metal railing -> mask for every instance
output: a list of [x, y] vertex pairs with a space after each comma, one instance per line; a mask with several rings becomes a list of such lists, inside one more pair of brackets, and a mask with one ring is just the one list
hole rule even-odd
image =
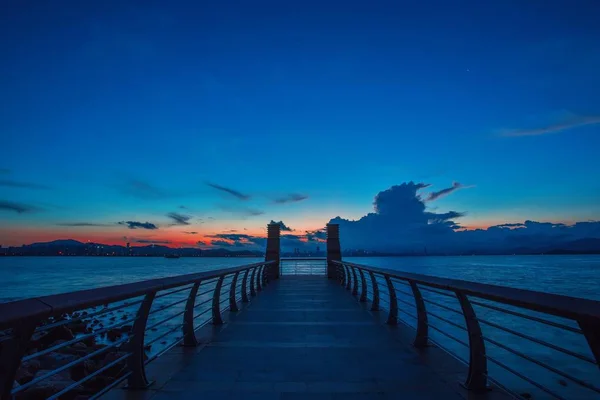
[[95, 399], [126, 380], [129, 388], [137, 389], [149, 386], [145, 366], [176, 345], [197, 346], [196, 330], [210, 322], [215, 325], [223, 324], [222, 311], [237, 312], [239, 302], [247, 302], [267, 284], [267, 268], [277, 262], [261, 262], [232, 268], [178, 276], [36, 298], [0, 304], [0, 398], [4, 400], [23, 395], [30, 398], [56, 399], [81, 394]]
[[[600, 354], [600, 302], [596, 301], [500, 286], [423, 275], [378, 268], [347, 262], [331, 261], [335, 266], [340, 283], [362, 302], [371, 302], [371, 311], [387, 310], [387, 324], [394, 325], [401, 321], [415, 328], [414, 347], [424, 348], [431, 342], [445, 350], [468, 366], [468, 373], [463, 385], [470, 390], [485, 391], [491, 382], [519, 397], [530, 398], [531, 393], [507, 387], [499, 378], [504, 373], [520, 379], [540, 395], [557, 399], [574, 398], [591, 398], [600, 394], [599, 378]], [[460, 357], [457, 351], [432, 339], [434, 333], [465, 349], [467, 357]], [[539, 353], [544, 357], [535, 357], [526, 350], [534, 344], [553, 354]], [[557, 331], [555, 343], [546, 339], [548, 329]], [[510, 344], [513, 337], [526, 341], [530, 345], [520, 346]], [[582, 363], [584, 368], [576, 373], [569, 367], [573, 362]], [[501, 352], [511, 358], [510, 363], [490, 354]], [[523, 360], [537, 369], [519, 370]], [[493, 364], [494, 373], [488, 372], [488, 361]], [[502, 332], [503, 338], [492, 337], [495, 332]], [[512, 320], [525, 320], [525, 325]], [[588, 379], [584, 378], [583, 370], [587, 371]], [[565, 344], [573, 345], [569, 349]]]
[[281, 275], [315, 275], [324, 276], [327, 272], [327, 259], [319, 257], [307, 257], [303, 258], [280, 258], [280, 267]]

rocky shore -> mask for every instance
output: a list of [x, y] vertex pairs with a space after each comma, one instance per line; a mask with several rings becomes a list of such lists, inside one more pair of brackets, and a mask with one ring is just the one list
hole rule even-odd
[[[15, 378], [15, 387], [26, 384], [31, 381], [76, 360], [108, 347], [112, 343], [128, 337], [133, 327], [130, 323], [84, 338], [78, 342], [55, 350], [30, 360], [22, 362]], [[105, 327], [117, 324], [119, 320], [127, 320], [132, 318], [134, 314], [123, 310], [102, 315], [102, 319], [96, 318], [87, 318], [88, 312], [92, 313], [94, 309], [79, 313], [67, 314], [60, 317], [48, 319], [45, 324], [52, 324], [63, 321], [73, 321], [63, 325], [35, 333], [31, 340], [26, 355], [33, 354], [59, 345], [79, 337], [99, 331]], [[14, 396], [18, 400], [44, 399], [57, 393], [113, 362], [126, 354], [130, 341], [125, 341], [117, 346], [110, 348], [35, 384]], [[68, 400], [87, 398], [112, 383], [125, 373], [128, 359], [124, 359], [73, 389], [59, 398]]]

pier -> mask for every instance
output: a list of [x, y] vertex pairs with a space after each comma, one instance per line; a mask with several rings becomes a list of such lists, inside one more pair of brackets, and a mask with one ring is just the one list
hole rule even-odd
[[[327, 258], [281, 259], [279, 224], [269, 224], [265, 261], [237, 267], [0, 304], [0, 395], [2, 400], [15, 398], [92, 399], [433, 399], [596, 398], [600, 393], [598, 381], [570, 373], [562, 361], [566, 356], [587, 366], [600, 377], [600, 302], [512, 288], [396, 271], [347, 262], [341, 258], [338, 225], [327, 225]], [[585, 352], [567, 346], [571, 341], [549, 342], [530, 332], [503, 325], [481, 309], [504, 314], [571, 335], [585, 347]], [[560, 354], [557, 360], [537, 359], [487, 333], [487, 326]], [[551, 373], [552, 378], [528, 375], [512, 364], [490, 355], [490, 345]], [[531, 392], [516, 391], [491, 371], [494, 365], [533, 388]], [[62, 363], [49, 368], [39, 368], [26, 379], [22, 376], [36, 360], [67, 353]], [[458, 357], [431, 338], [435, 331], [464, 347], [468, 357]], [[50, 341], [67, 328], [75, 335]]]

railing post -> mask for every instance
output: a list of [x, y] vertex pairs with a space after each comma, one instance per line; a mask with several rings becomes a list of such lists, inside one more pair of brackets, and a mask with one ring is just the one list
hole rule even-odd
[[365, 277], [362, 268], [359, 268], [359, 272], [361, 280], [361, 295], [359, 301], [362, 302], [366, 302], [367, 298], [367, 285]]
[[352, 270], [353, 278], [353, 283], [352, 294], [353, 296], [357, 296], [358, 294], [358, 281], [355, 267], [351, 266]]
[[256, 268], [255, 266], [252, 270], [252, 272], [250, 278], [250, 293], [252, 297], [254, 297], [256, 296], [255, 283]]
[[132, 327], [130, 343], [129, 343], [131, 355], [128, 362], [131, 374], [128, 379], [127, 389], [143, 389], [148, 387], [152, 383], [147, 380], [145, 370], [144, 355], [144, 351], [145, 330], [149, 314], [156, 292], [149, 292], [144, 298], [137, 313], [137, 317]]
[[3, 400], [8, 400], [12, 399], [11, 391], [14, 383], [16, 374], [21, 364], [21, 360], [27, 349], [28, 345], [37, 325], [36, 320], [28, 320], [22, 322], [12, 330], [12, 335], [11, 339], [5, 341], [0, 344], [0, 398]]
[[186, 305], [184, 316], [183, 333], [184, 337], [183, 341], [183, 345], [191, 347], [199, 345], [195, 335], [194, 324], [194, 312], [195, 302], [198, 290], [201, 282], [195, 282], [190, 291]]
[[593, 355], [596, 361], [596, 365], [600, 368], [600, 321], [596, 320], [577, 320], [578, 324], [582, 331]]
[[256, 284], [257, 290], [258, 292], [262, 291], [262, 286], [261, 281], [262, 269], [264, 268], [264, 264], [263, 266], [258, 266], [257, 268], [258, 272], [256, 276]]
[[398, 307], [396, 293], [393, 283], [389, 275], [384, 275], [385, 278], [389, 294], [390, 309], [386, 323], [390, 325], [396, 325], [398, 318]]
[[372, 283], [373, 295], [373, 299], [372, 304], [371, 311], [378, 311], [380, 310], [379, 305], [380, 298], [379, 294], [378, 283], [376, 279], [375, 274], [371, 271], [369, 271], [369, 275]]
[[241, 271], [239, 271], [235, 273], [233, 278], [231, 282], [229, 297], [229, 307], [231, 312], [237, 312], [238, 310], [236, 296], [236, 289], [238, 276], [240, 272]]
[[222, 286], [224, 279], [225, 275], [222, 275], [217, 282], [214, 291], [212, 305], [212, 325], [222, 325], [223, 322], [220, 311], [220, 294]]
[[339, 224], [327, 224], [326, 228], [327, 236], [327, 275], [328, 279], [335, 279], [337, 274], [336, 271], [336, 264], [331, 261], [342, 261], [341, 253], [341, 249], [339, 235]]
[[242, 284], [242, 302], [244, 303], [248, 303], [249, 301], [247, 293], [247, 282], [250, 269], [246, 269], [243, 277]]
[[420, 290], [417, 285], [414, 281], [409, 281], [414, 298], [417, 312], [417, 329], [415, 339], [413, 344], [415, 347], [420, 348], [428, 346], [428, 320], [426, 308], [424, 300]]
[[346, 274], [346, 290], [351, 290], [351, 281], [350, 270], [348, 266], [346, 265], [344, 265]]
[[264, 266], [262, 271], [261, 276], [263, 288], [267, 286], [268, 280], [268, 276], [267, 271], [269, 270], [270, 266]]
[[345, 269], [342, 265], [338, 264], [336, 264], [337, 266], [338, 282], [339, 280], [340, 285], [344, 286], [346, 277], [345, 274]]
[[345, 276], [344, 269], [342, 265], [336, 263], [337, 269], [337, 273], [338, 283], [343, 286], [345, 285]]
[[271, 264], [266, 268], [267, 270], [268, 279], [271, 280], [279, 279], [280, 275], [280, 234], [281, 226], [276, 223], [270, 223], [267, 227], [267, 245], [265, 257], [265, 261], [275, 261], [275, 263]]
[[457, 291], [455, 293], [462, 309], [465, 320], [469, 338], [469, 369], [467, 378], [464, 385], [466, 389], [479, 391], [487, 389], [487, 364], [485, 344], [479, 323], [474, 310], [467, 296], [461, 292]]

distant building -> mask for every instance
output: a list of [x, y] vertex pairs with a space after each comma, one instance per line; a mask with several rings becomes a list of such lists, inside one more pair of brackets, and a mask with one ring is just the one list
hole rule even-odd
[[126, 247], [126, 256], [130, 256], [131, 255], [131, 251], [130, 244], [131, 243], [127, 242]]

